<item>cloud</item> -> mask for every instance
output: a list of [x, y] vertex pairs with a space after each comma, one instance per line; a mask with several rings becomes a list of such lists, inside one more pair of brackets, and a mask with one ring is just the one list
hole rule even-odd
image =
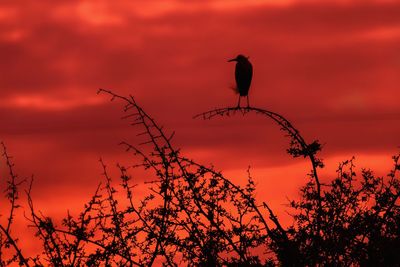
[[31, 109], [47, 110], [52, 111], [73, 109], [77, 107], [96, 105], [99, 105], [100, 103], [104, 103], [104, 100], [95, 96], [91, 96], [85, 97], [80, 96], [76, 98], [69, 99], [58, 96], [59, 97], [52, 97], [37, 95], [20, 95], [2, 99], [0, 102], [0, 107], [28, 109], [33, 110]]
[[[122, 114], [122, 104], [108, 103], [109, 96], [95, 94], [99, 87], [108, 88], [122, 94], [131, 94], [168, 132], [177, 131], [173, 143], [186, 155], [205, 164], [213, 163], [218, 169], [233, 173], [251, 165], [259, 175], [289, 170], [307, 172], [308, 168], [304, 159], [293, 160], [284, 152], [289, 143], [273, 122], [263, 117], [253, 116], [217, 119], [210, 121], [192, 120], [193, 115], [216, 107], [236, 105], [237, 97], [229, 88], [234, 82], [234, 65], [225, 61], [239, 53], [249, 55], [255, 71], [250, 96], [251, 105], [278, 112], [288, 118], [309, 141], [319, 139], [324, 146], [322, 157], [334, 162], [343, 155], [389, 155], [395, 153], [399, 145], [400, 123], [399, 97], [400, 71], [400, 3], [393, 1], [324, 1], [288, 1], [282, 6], [276, 1], [233, 1], [227, 6], [226, 1], [156, 2], [129, 3], [125, 1], [111, 4], [107, 2], [41, 1], [22, 5], [16, 2], [1, 3], [0, 11], [0, 137], [9, 147], [20, 171], [25, 175], [36, 174], [37, 194], [46, 197], [45, 192], [59, 192], [64, 187], [77, 193], [64, 199], [80, 199], [81, 194], [91, 193], [101, 178], [97, 160], [101, 155], [110, 165], [118, 161], [132, 164], [132, 157], [117, 145], [122, 140], [137, 144], [143, 141], [136, 135], [140, 130], [119, 119]], [[298, 181], [290, 178], [287, 182], [298, 186]], [[140, 175], [138, 181], [148, 178]]]

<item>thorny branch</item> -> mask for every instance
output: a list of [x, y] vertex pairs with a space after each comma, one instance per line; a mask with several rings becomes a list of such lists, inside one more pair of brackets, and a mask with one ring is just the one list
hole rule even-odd
[[218, 108], [195, 115], [194, 118], [210, 119], [219, 116], [232, 116], [238, 113], [242, 114], [243, 116], [250, 113], [260, 114], [269, 118], [276, 122], [287, 135], [290, 139], [290, 148], [286, 151], [294, 157], [299, 157], [301, 156], [306, 157], [310, 160], [312, 168], [311, 177], [315, 180], [318, 198], [317, 198], [319, 210], [318, 213], [318, 228], [320, 223], [320, 217], [322, 212], [321, 195], [321, 185], [318, 173], [318, 168], [323, 168], [324, 166], [323, 161], [315, 156], [322, 149], [320, 144], [317, 139], [311, 143], [307, 143], [300, 133], [286, 118], [279, 114], [271, 111], [253, 107], [228, 107], [226, 108]]
[[132, 126], [139, 131], [135, 140], [142, 139], [137, 147], [126, 141], [120, 143], [135, 159], [135, 163], [128, 166], [117, 165], [119, 186], [113, 178], [111, 169], [101, 159], [102, 175], [106, 182], [100, 184], [82, 211], [76, 215], [69, 212], [61, 221], [44, 215], [34, 207], [32, 196], [32, 181], [26, 191], [29, 211], [27, 218], [36, 232], [36, 236], [42, 243], [42, 252], [34, 257], [23, 257], [17, 242], [10, 235], [17, 205], [19, 183], [12, 164], [3, 144], [3, 155], [11, 178], [6, 191], [6, 195], [12, 206], [5, 225], [0, 225], [0, 248], [12, 246], [16, 254], [7, 260], [0, 249], [1, 266], [16, 263], [27, 266], [152, 266], [162, 264], [166, 266], [297, 266], [342, 265], [395, 266], [400, 260], [396, 248], [400, 247], [400, 208], [399, 155], [393, 157], [394, 167], [387, 178], [375, 176], [371, 170], [363, 169], [357, 181], [353, 159], [339, 165], [336, 178], [322, 188], [317, 171], [324, 163], [316, 156], [321, 147], [317, 140], [308, 144], [295, 127], [280, 114], [256, 108], [233, 108], [217, 109], [195, 116], [210, 119], [217, 116], [231, 116], [237, 113], [254, 113], [266, 116], [276, 122], [291, 140], [288, 153], [295, 157], [307, 157], [313, 166], [309, 181], [301, 190], [301, 199], [291, 202], [293, 224], [288, 226], [280, 221], [273, 209], [265, 202], [258, 203], [255, 196], [256, 187], [249, 171], [246, 185], [238, 186], [213, 167], [204, 166], [181, 155], [181, 151], [172, 144], [174, 133], [169, 134], [148, 114], [138, 105], [133, 97], [120, 96], [108, 90], [100, 89], [98, 93], [106, 93], [114, 100], [120, 100], [124, 103], [125, 119], [130, 120]]
[[[7, 222], [6, 226], [0, 225], [0, 229], [2, 233], [3, 233], [0, 237], [0, 265], [2, 266], [7, 265], [13, 262], [17, 262], [21, 265], [29, 266], [27, 262], [27, 259], [23, 256], [22, 252], [17, 243], [17, 239], [13, 238], [11, 234], [11, 227], [14, 220], [15, 214], [15, 210], [20, 207], [17, 201], [19, 198], [18, 192], [18, 188], [25, 180], [18, 181], [18, 177], [14, 170], [14, 163], [11, 161], [12, 157], [7, 153], [7, 149], [4, 143], [1, 141], [2, 151], [3, 149], [2, 155], [5, 160], [8, 170], [9, 174], [9, 178], [7, 181], [7, 187], [5, 191], [6, 197], [10, 203], [10, 210], [7, 218]], [[4, 249], [9, 247], [11, 245], [14, 249], [16, 254], [7, 261], [4, 261], [2, 256]], [[6, 240], [3, 240], [3, 235], [4, 234]]]
[[[211, 227], [215, 229], [230, 245], [232, 250], [238, 253], [242, 260], [246, 260], [247, 256], [242, 253], [234, 240], [228, 235], [225, 232], [217, 222], [213, 216], [209, 216], [209, 212], [205, 205], [203, 197], [196, 186], [193, 185], [193, 179], [198, 177], [199, 173], [194, 173], [189, 169], [195, 166], [202, 172], [199, 176], [203, 176], [208, 172], [216, 179], [221, 179], [226, 185], [235, 189], [235, 192], [241, 192], [244, 198], [248, 201], [252, 208], [256, 211], [260, 221], [265, 225], [265, 229], [270, 230], [263, 216], [252, 198], [237, 186], [232, 184], [230, 181], [211, 169], [206, 168], [187, 159], [179, 156], [179, 150], [174, 149], [170, 142], [173, 135], [167, 137], [162, 130], [154, 121], [150, 116], [143, 111], [136, 103], [133, 98], [122, 97], [106, 90], [101, 89], [100, 92], [105, 92], [111, 95], [113, 99], [118, 98], [123, 100], [128, 103], [125, 107], [125, 110], [137, 109], [123, 118], [133, 118], [133, 124], [136, 125], [146, 123], [145, 127], [147, 135], [150, 136], [150, 140], [141, 143], [146, 144], [152, 143], [155, 148], [155, 153], [163, 159], [161, 163], [166, 163], [163, 155], [167, 155], [170, 160], [167, 165], [176, 164], [180, 172], [180, 175], [172, 175], [174, 180], [181, 179], [186, 180], [188, 189], [192, 191], [193, 195], [193, 203], [198, 210], [197, 216], [201, 215], [209, 220]], [[148, 157], [144, 157], [144, 162], [150, 167], [155, 169], [157, 173], [161, 172], [155, 167], [162, 164], [154, 164]], [[128, 149], [134, 151], [135, 154], [139, 154], [143, 156], [143, 153], [138, 149], [126, 143], [123, 143]], [[178, 205], [184, 205], [182, 198], [178, 195], [176, 190], [171, 189], [173, 196], [179, 201]], [[194, 222], [191, 213], [184, 209], [183, 211], [192, 223]], [[164, 144], [161, 150], [158, 143]], [[166, 189], [168, 188], [170, 181], [167, 182]], [[164, 169], [168, 169], [166, 165], [164, 164]], [[135, 115], [139, 115], [139, 118], [135, 118]]]

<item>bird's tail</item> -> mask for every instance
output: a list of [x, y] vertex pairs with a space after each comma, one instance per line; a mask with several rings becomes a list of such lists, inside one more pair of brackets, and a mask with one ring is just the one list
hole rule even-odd
[[230, 89], [234, 91], [236, 93], [234, 94], [239, 94], [239, 90], [238, 90], [237, 86], [230, 86]]

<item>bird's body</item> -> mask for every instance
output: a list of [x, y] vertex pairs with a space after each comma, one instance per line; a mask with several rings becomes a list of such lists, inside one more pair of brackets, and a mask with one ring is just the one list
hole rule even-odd
[[236, 85], [236, 89], [239, 94], [238, 108], [239, 106], [240, 108], [240, 97], [242, 97], [246, 96], [247, 98], [247, 103], [249, 107], [249, 103], [248, 94], [250, 87], [253, 73], [253, 69], [252, 65], [248, 59], [248, 58], [242, 55], [238, 55], [236, 58], [229, 60], [229, 62], [234, 61], [236, 61], [235, 74]]

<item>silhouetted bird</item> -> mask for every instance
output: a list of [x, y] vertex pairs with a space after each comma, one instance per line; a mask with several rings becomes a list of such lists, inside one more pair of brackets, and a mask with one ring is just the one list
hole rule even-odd
[[242, 96], [246, 96], [247, 98], [247, 107], [249, 107], [249, 99], [248, 94], [252, 78], [253, 70], [253, 69], [252, 65], [248, 59], [249, 58], [242, 55], [238, 55], [236, 58], [228, 60], [228, 62], [236, 61], [235, 75], [236, 85], [236, 90], [239, 94], [238, 107], [240, 107], [240, 100]]

